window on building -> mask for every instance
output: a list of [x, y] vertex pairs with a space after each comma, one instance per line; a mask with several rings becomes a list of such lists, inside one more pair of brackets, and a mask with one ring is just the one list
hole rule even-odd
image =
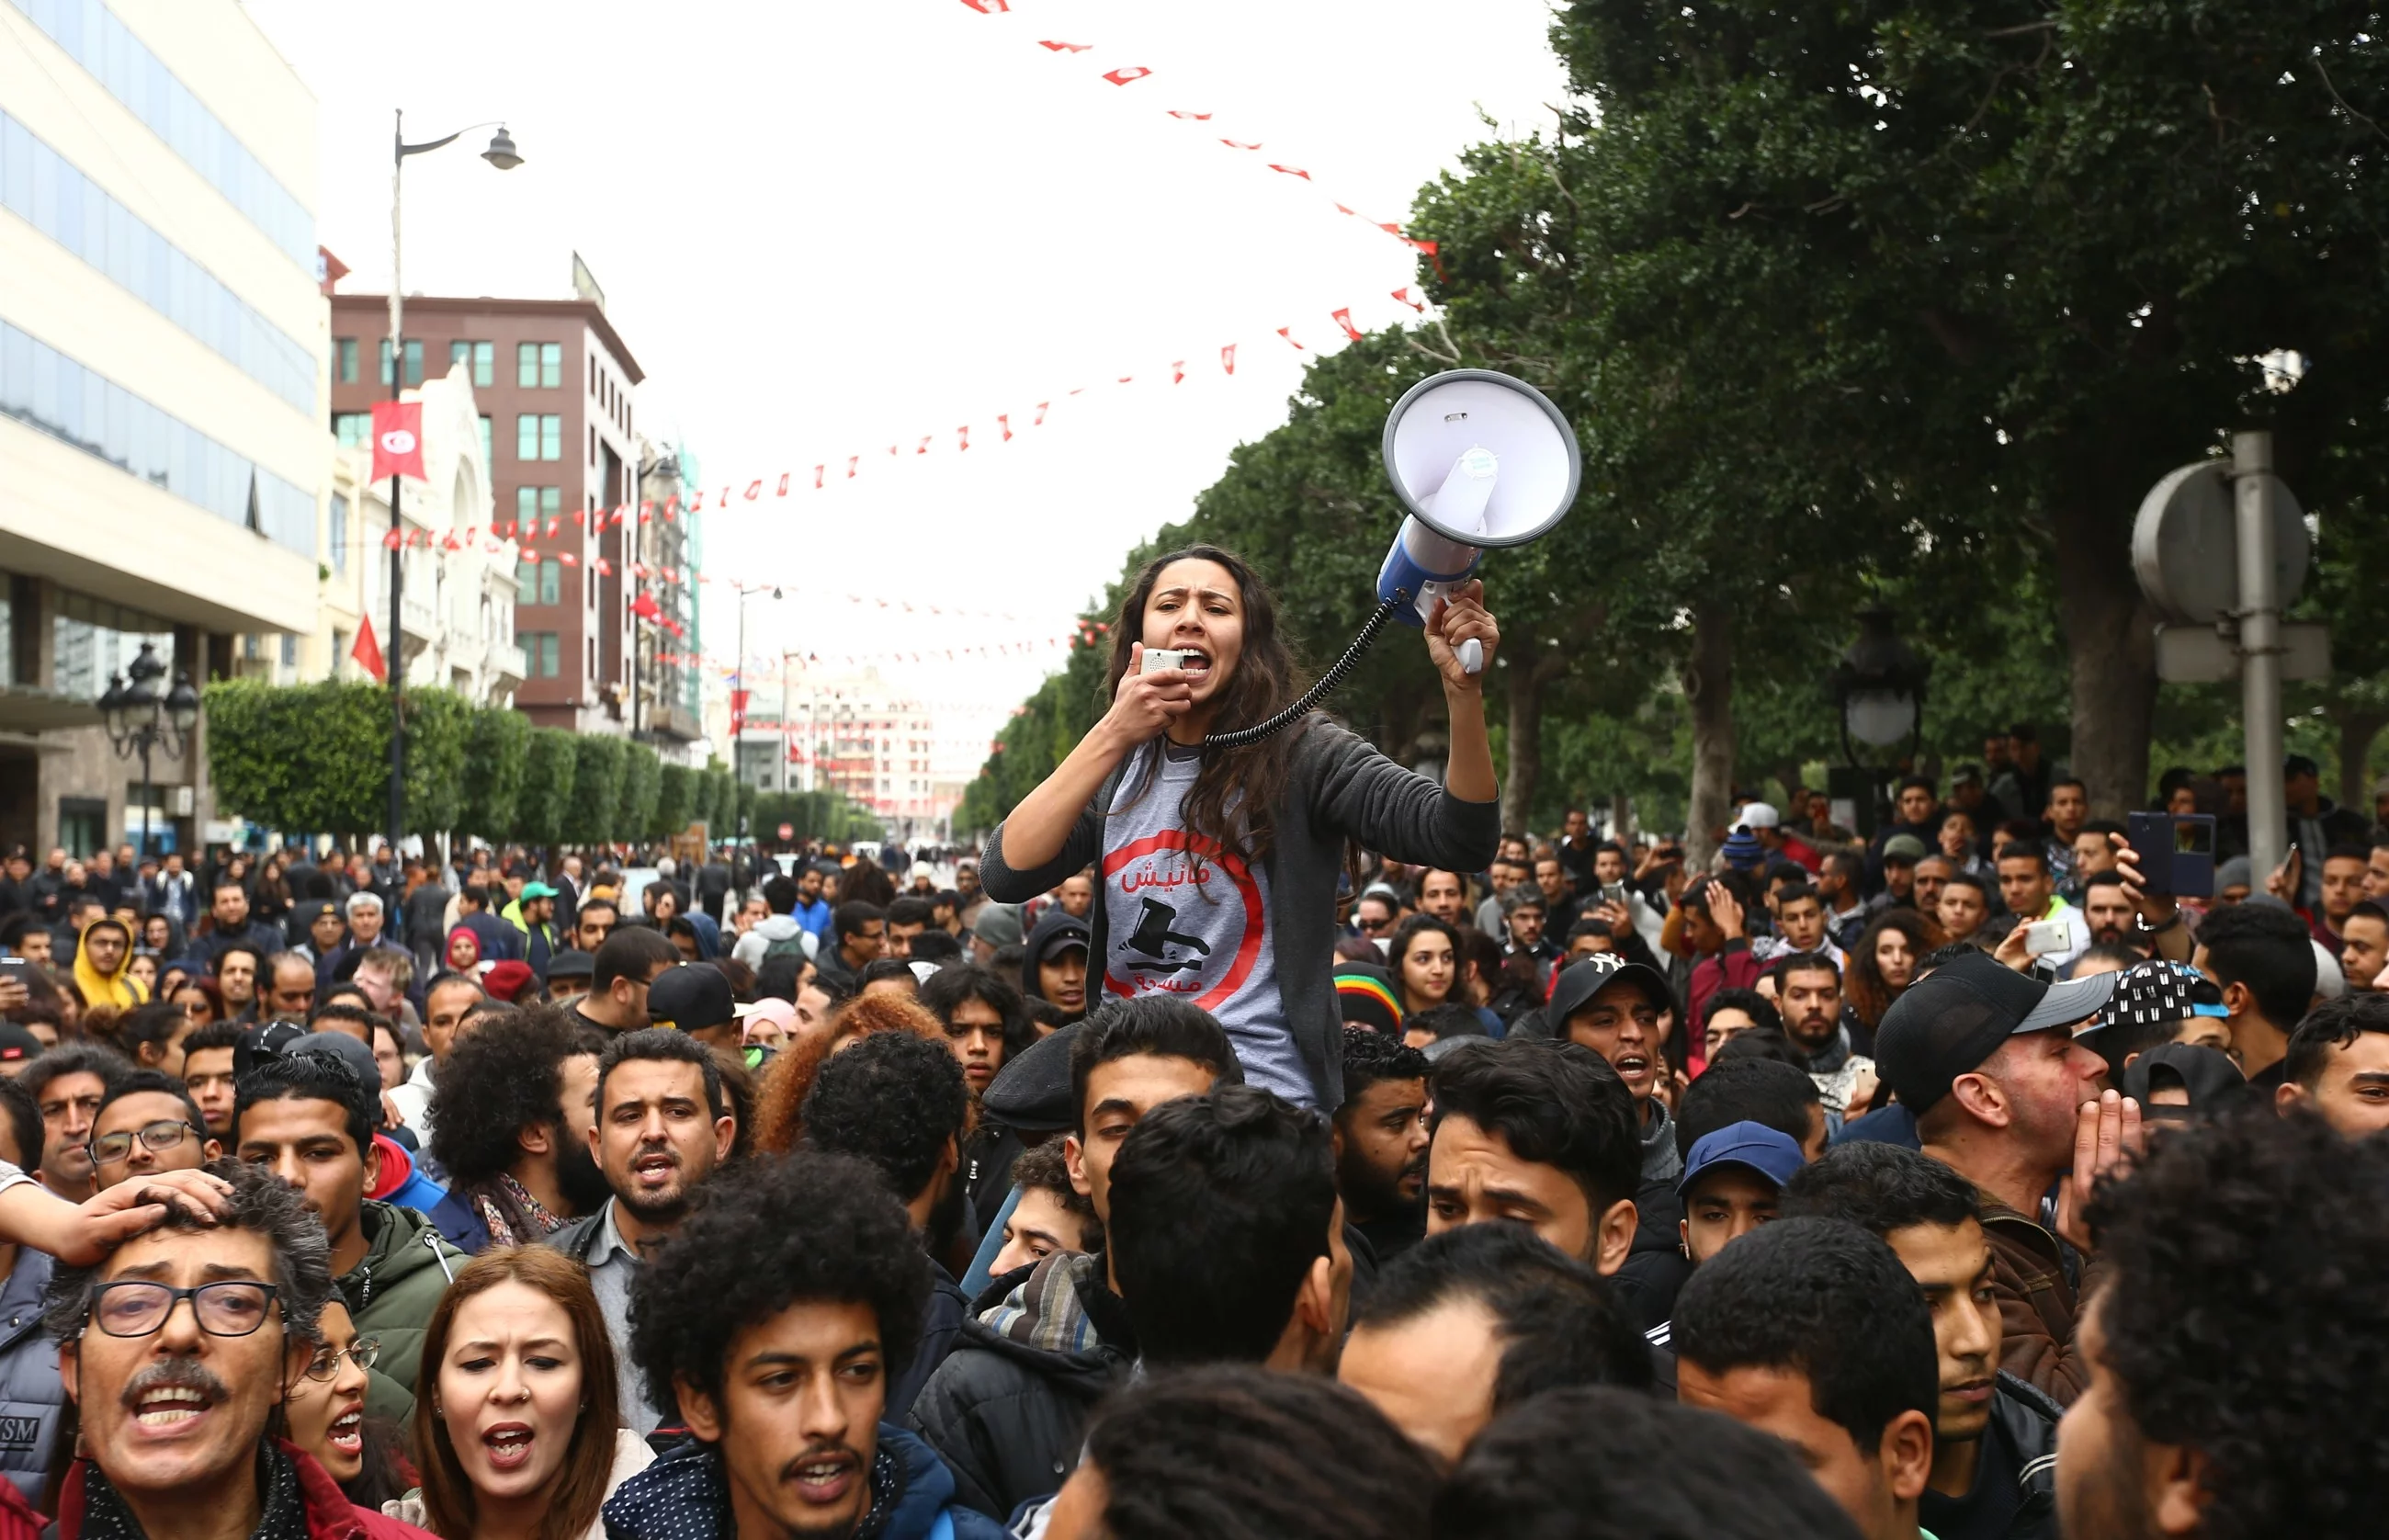
[[343, 413], [334, 414], [332, 424], [339, 444], [344, 449], [366, 448], [371, 442], [370, 413]]
[[556, 678], [559, 672], [559, 635], [552, 631], [524, 631], [517, 634], [525, 653], [527, 671], [535, 678]]
[[530, 605], [537, 602], [539, 565], [521, 559], [517, 564], [517, 600], [518, 605]]
[[342, 337], [336, 340], [336, 377], [339, 383], [352, 384], [359, 382], [359, 357], [358, 339], [354, 337]]
[[543, 488], [526, 486], [516, 489], [517, 521], [527, 528], [544, 517], [557, 515], [560, 511], [560, 490], [553, 487]]
[[552, 561], [542, 565], [540, 576], [540, 602], [546, 605], [555, 605], [560, 602], [560, 565]]
[[517, 416], [517, 458], [526, 461], [558, 461], [561, 456], [561, 415], [524, 414]]
[[280, 665], [287, 668], [296, 668], [298, 662], [298, 639], [295, 633], [285, 632], [280, 635]]
[[[421, 386], [423, 379], [423, 342], [416, 338], [406, 338], [403, 343], [405, 364], [405, 386]], [[379, 374], [381, 384], [390, 384], [390, 348], [389, 339], [385, 337], [379, 341]]]
[[330, 497], [329, 513], [329, 559], [335, 574], [345, 574], [349, 559], [351, 506], [345, 495], [336, 492]]
[[330, 661], [327, 677], [338, 678], [342, 660], [346, 658], [350, 650], [350, 634], [343, 629], [335, 627], [331, 631]]
[[526, 342], [517, 344], [517, 387], [523, 388], [556, 388], [561, 386], [562, 350], [560, 343], [540, 343]]
[[452, 370], [460, 365], [467, 367], [472, 384], [477, 388], [488, 388], [493, 384], [494, 345], [490, 341], [452, 340], [450, 344], [450, 360]]

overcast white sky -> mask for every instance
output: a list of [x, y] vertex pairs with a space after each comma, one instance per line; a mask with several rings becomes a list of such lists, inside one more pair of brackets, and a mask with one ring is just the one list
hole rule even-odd
[[[867, 454], [857, 480], [708, 517], [706, 565], [716, 579], [802, 584], [805, 601], [751, 601], [748, 651], [924, 649], [1054, 636], [1118, 569], [1127, 546], [1185, 513], [1233, 449], [1281, 422], [1302, 360], [1272, 334], [1282, 325], [1316, 348], [1341, 339], [1328, 312], [1348, 304], [1365, 328], [1411, 314], [1388, 292], [1413, 280], [1408, 250], [1328, 205], [1336, 197], [1376, 219], [1404, 220], [1416, 187], [1490, 133], [1547, 127], [1565, 85], [1546, 43], [1547, 0], [1211, 0], [1196, 5], [1014, 0], [1010, 14], [978, 15], [960, 0], [637, 3], [633, 0], [247, 0], [248, 9], [320, 98], [319, 238], [354, 270], [345, 287], [376, 292], [388, 284], [390, 114], [403, 106], [414, 139], [503, 115], [527, 162], [502, 176], [476, 157], [485, 134], [407, 166], [405, 280], [409, 292], [562, 297], [577, 248], [607, 290], [608, 313], [647, 373], [636, 407], [647, 429], [683, 436], [714, 485]], [[931, 698], [1007, 711], [1051, 664], [1036, 658], [891, 672]], [[850, 592], [1017, 615], [1017, 620], [911, 618], [813, 595]], [[705, 615], [709, 652], [735, 652], [732, 601], [716, 592]], [[1154, 71], [1124, 87], [1099, 77], [1124, 65]], [[1237, 375], [1220, 375], [1218, 348], [1239, 343]], [[1265, 171], [1271, 159], [1309, 169], [1311, 184]], [[1010, 411], [1018, 439], [998, 443], [995, 414]], [[1075, 56], [1038, 47], [1046, 39], [1097, 45]], [[1208, 124], [1172, 121], [1169, 108], [1214, 112]], [[1045, 427], [1023, 426], [1045, 399], [1056, 403]], [[1220, 136], [1262, 142], [1261, 154], [1223, 148]]]

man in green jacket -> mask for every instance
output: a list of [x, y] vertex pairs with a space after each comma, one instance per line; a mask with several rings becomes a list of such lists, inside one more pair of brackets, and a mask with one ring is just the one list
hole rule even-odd
[[536, 880], [524, 883], [518, 897], [505, 905], [500, 916], [523, 935], [523, 958], [543, 983], [551, 956], [562, 948], [553, 923], [557, 889]]
[[331, 1267], [360, 1339], [377, 1339], [381, 1355], [369, 1374], [366, 1411], [403, 1422], [412, 1410], [424, 1332], [439, 1299], [465, 1257], [417, 1211], [365, 1199], [379, 1176], [380, 1158], [371, 1135], [377, 1090], [365, 1085], [345, 1062], [325, 1054], [299, 1053], [260, 1060], [236, 1080], [233, 1141], [239, 1160], [266, 1166], [304, 1193], [329, 1239]]

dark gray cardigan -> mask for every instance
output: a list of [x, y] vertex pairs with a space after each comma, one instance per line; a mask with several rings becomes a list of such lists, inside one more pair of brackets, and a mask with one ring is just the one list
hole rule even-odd
[[[1262, 864], [1269, 877], [1275, 971], [1284, 1020], [1303, 1058], [1321, 1109], [1333, 1110], [1342, 1099], [1340, 1016], [1335, 995], [1335, 901], [1347, 837], [1389, 859], [1465, 872], [1488, 865], [1500, 844], [1500, 804], [1461, 801], [1424, 777], [1399, 766], [1355, 734], [1316, 714], [1285, 736], [1278, 751], [1290, 757], [1285, 797], [1274, 810], [1274, 844]], [[1030, 871], [1014, 870], [1003, 861], [1002, 825], [988, 839], [981, 864], [981, 884], [992, 899], [1024, 903], [1102, 857], [1105, 818], [1124, 773], [1143, 761], [1141, 749], [1114, 770], [1079, 818], [1057, 858]], [[1108, 949], [1105, 903], [1099, 898], [1090, 917], [1093, 935], [1088, 979], [1091, 1007], [1101, 990]]]

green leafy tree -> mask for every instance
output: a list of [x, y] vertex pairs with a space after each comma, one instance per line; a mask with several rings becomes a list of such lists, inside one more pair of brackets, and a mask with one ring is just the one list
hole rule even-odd
[[628, 745], [624, 740], [604, 735], [588, 735], [572, 738], [576, 765], [562, 837], [565, 844], [589, 847], [608, 843], [618, 835], [624, 805], [622, 783], [627, 774]]
[[530, 845], [552, 850], [565, 843], [575, 802], [580, 740], [565, 730], [533, 727], [526, 747], [525, 769], [513, 827], [515, 835]]
[[614, 825], [616, 839], [634, 839], [648, 838], [660, 790], [661, 761], [654, 750], [645, 744], [631, 742], [626, 745], [620, 789], [620, 800]]
[[465, 801], [465, 779], [475, 709], [463, 695], [446, 690], [418, 690], [406, 693], [407, 728], [405, 776], [406, 819], [409, 829], [425, 834], [457, 829]]
[[[2283, 471], [2317, 508], [2377, 481], [2388, 374], [2377, 305], [2384, 210], [2377, 114], [2388, 81], [2370, 9], [2325, 0], [1931, 4], [1897, 0], [1789, 9], [1762, 1], [1577, 0], [1553, 35], [1592, 107], [1555, 146], [1488, 149], [1471, 159], [1480, 180], [1539, 159], [1544, 196], [1498, 197], [1480, 241], [1463, 220], [1425, 221], [1443, 244], [1454, 321], [1573, 355], [1623, 431], [1648, 439], [1640, 484], [1687, 513], [1686, 489], [1737, 519], [1768, 565], [1731, 571], [1693, 526], [1674, 531], [1733, 605], [1838, 564], [1894, 576], [2008, 548], [2050, 573], [2071, 678], [2072, 760], [2104, 812], [2142, 795], [2156, 694], [2149, 615], [2128, 568], [2129, 522], [2147, 486], [2238, 425], [2271, 423]], [[2294, 392], [2268, 393], [2260, 359], [2288, 348], [2313, 361]], [[1694, 412], [1640, 417], [1616, 410], [1665, 389]], [[1663, 431], [1671, 414], [1700, 436]]]
[[654, 809], [646, 826], [650, 837], [661, 838], [681, 833], [693, 821], [696, 793], [702, 773], [680, 764], [663, 764], [660, 768], [658, 794]]
[[[211, 776], [220, 808], [271, 828], [357, 836], [384, 830], [388, 814], [390, 719], [389, 691], [366, 682], [324, 681], [290, 686], [237, 679], [211, 683], [202, 695]], [[454, 828], [458, 809], [470, 709], [461, 696], [439, 689], [408, 693], [407, 819], [414, 831]]]
[[532, 726], [526, 715], [508, 707], [492, 706], [474, 710], [466, 752], [466, 762], [458, 822], [462, 831], [495, 841], [517, 829], [517, 811], [528, 771]]

